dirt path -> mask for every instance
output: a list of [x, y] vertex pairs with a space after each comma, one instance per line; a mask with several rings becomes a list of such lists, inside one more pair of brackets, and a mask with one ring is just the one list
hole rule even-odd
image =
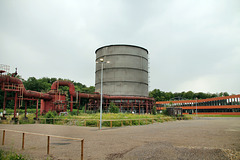
[[[117, 128], [105, 128], [100, 131], [96, 128], [71, 126], [49, 125], [40, 124], [18, 125], [0, 125], [0, 129], [8, 129], [63, 136], [80, 138], [84, 138], [84, 159], [105, 159], [109, 160], [118, 159], [169, 159], [173, 160], [184, 159], [210, 159], [215, 159], [219, 160], [224, 159], [240, 159], [240, 117], [235, 118], [203, 118], [196, 120], [177, 121], [171, 122], [159, 123], [143, 126], [137, 126]], [[25, 149], [23, 152], [21, 149], [21, 135], [17, 133], [7, 133], [5, 145], [0, 147], [6, 149], [13, 149], [20, 153], [29, 155], [35, 159], [46, 159], [46, 149], [47, 141], [46, 137], [26, 136]], [[50, 151], [52, 159], [80, 159], [80, 143], [75, 141], [51, 138]], [[2, 132], [0, 135], [2, 138]]]

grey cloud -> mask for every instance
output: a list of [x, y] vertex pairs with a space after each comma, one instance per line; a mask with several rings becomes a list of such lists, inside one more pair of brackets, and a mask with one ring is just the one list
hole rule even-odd
[[26, 1], [22, 0], [18, 1], [12, 1], [2, 0], [0, 3], [0, 47], [1, 59], [0, 63], [11, 65], [13, 71], [14, 67], [19, 67], [19, 72], [26, 80], [29, 76], [42, 77], [59, 77], [71, 79], [85, 84], [89, 86], [94, 84], [95, 54], [95, 50], [103, 45], [121, 43], [138, 45], [144, 47], [150, 51], [150, 82], [151, 90], [157, 88], [166, 91], [181, 91], [185, 90], [217, 92], [225, 91], [237, 94], [240, 90], [239, 80], [240, 76], [238, 72], [240, 65], [238, 61], [240, 53], [240, 22], [239, 18], [240, 14], [240, 4], [238, 0], [204, 1], [195, 1], [191, 0], [181, 1], [174, 0], [168, 1], [163, 1], [153, 0], [149, 1], [135, 0], [131, 1], [123, 0], [112, 1], [108, 0], [82, 1]]

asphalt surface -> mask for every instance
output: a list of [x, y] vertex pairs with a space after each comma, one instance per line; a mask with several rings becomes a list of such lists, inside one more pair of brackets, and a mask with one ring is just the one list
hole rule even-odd
[[[16, 125], [9, 125], [1, 124], [0, 129], [7, 129], [45, 134], [62, 136], [80, 138], [84, 138], [84, 159], [94, 160], [97, 159], [115, 160], [122, 159], [143, 160], [147, 159], [166, 160], [188, 160], [186, 159], [197, 160], [201, 159], [210, 160], [240, 159], [240, 117], [232, 118], [202, 118], [195, 120], [185, 120], [152, 124], [148, 125], [113, 128], [103, 128], [101, 131], [94, 127], [63, 126], [59, 125], [32, 124]], [[80, 159], [80, 154], [81, 146], [80, 142], [72, 140], [53, 138], [50, 139], [50, 155], [47, 155], [47, 137], [31, 135], [25, 135], [25, 150], [21, 150], [22, 142], [22, 134], [18, 133], [6, 132], [5, 146], [0, 145], [0, 148], [6, 150], [12, 150], [25, 155], [33, 159], [54, 159], [58, 160], [65, 159]], [[2, 140], [2, 131], [0, 134]]]

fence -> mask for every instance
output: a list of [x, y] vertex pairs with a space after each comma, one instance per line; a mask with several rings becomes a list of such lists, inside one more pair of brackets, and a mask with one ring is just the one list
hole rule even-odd
[[[152, 124], [156, 122], [161, 122], [175, 120], [183, 120], [192, 119], [191, 117], [187, 118], [188, 117], [162, 117], [160, 118], [153, 118], [135, 119], [120, 119], [106, 120], [102, 120], [102, 123], [104, 126], [112, 128], [113, 127], [113, 123], [115, 123], [114, 127], [115, 126], [119, 127], [137, 125], [143, 125]], [[39, 118], [39, 120], [38, 122], [42, 124], [62, 124], [62, 125], [67, 123], [71, 125], [88, 126], [94, 126], [99, 127], [100, 122], [99, 119], [72, 119], [54, 118]]]
[[47, 153], [49, 156], [50, 152], [50, 137], [65, 139], [73, 140], [77, 140], [81, 141], [81, 160], [83, 160], [83, 147], [84, 139], [75, 138], [67, 137], [58, 136], [52, 135], [48, 135], [36, 133], [28, 132], [19, 131], [11, 130], [4, 129], [0, 129], [1, 130], [3, 131], [2, 144], [3, 146], [5, 143], [5, 141], [6, 131], [11, 132], [22, 133], [22, 150], [24, 150], [25, 135], [28, 134], [40, 136], [46, 136], [47, 138]]

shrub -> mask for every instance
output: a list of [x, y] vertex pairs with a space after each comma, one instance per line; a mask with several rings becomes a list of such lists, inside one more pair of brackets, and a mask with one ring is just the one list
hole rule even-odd
[[44, 117], [46, 118], [50, 118], [46, 120], [46, 123], [49, 124], [53, 124], [53, 117], [54, 119], [57, 115], [56, 111], [49, 111], [49, 113], [48, 111]]
[[110, 113], [119, 113], [119, 109], [112, 101], [109, 106], [109, 109]]
[[20, 153], [19, 155], [13, 152], [6, 151], [0, 150], [0, 159], [3, 160], [25, 160], [25, 159]]
[[120, 127], [121, 125], [121, 121], [113, 121], [112, 124], [113, 127]]
[[155, 115], [157, 114], [157, 109], [155, 105], [152, 110], [152, 114]]
[[69, 112], [71, 116], [76, 115], [78, 115], [78, 111], [75, 109], [71, 112]]
[[102, 124], [102, 126], [110, 127], [110, 121], [103, 121]]
[[86, 126], [97, 126], [97, 121], [95, 120], [90, 120], [86, 121]]
[[164, 115], [168, 115], [166, 108], [165, 110], [162, 110], [162, 112]]

